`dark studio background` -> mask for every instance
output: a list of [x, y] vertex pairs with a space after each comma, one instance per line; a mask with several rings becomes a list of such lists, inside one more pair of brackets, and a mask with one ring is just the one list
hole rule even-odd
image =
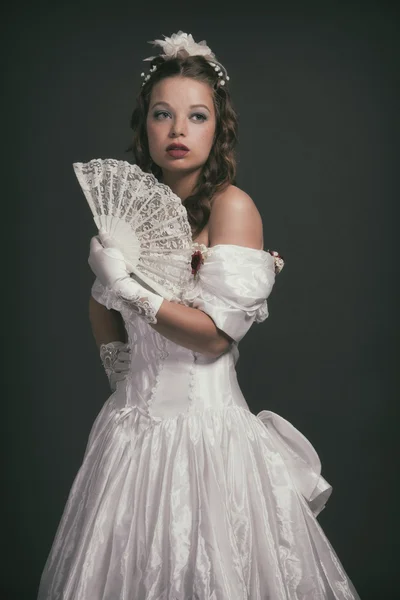
[[6, 554], [1, 577], [3, 600], [34, 600], [41, 573], [74, 478], [81, 463], [90, 429], [109, 391], [88, 322], [88, 301], [93, 275], [87, 263], [90, 239], [96, 232], [91, 214], [71, 167], [75, 161], [112, 157], [133, 161], [124, 151], [130, 141], [129, 119], [141, 81], [142, 59], [154, 53], [147, 41], [182, 30], [193, 34], [196, 41], [205, 39], [229, 72], [234, 102], [240, 116], [238, 185], [253, 197], [263, 217], [265, 248], [277, 249], [287, 260], [269, 302], [270, 318], [254, 327], [240, 344], [239, 380], [252, 412], [269, 409], [291, 421], [314, 445], [322, 461], [323, 474], [335, 489], [319, 521], [363, 600], [393, 600], [396, 596], [397, 563], [395, 550], [398, 499], [394, 492], [398, 422], [395, 413], [397, 387], [395, 345], [398, 339], [397, 218], [399, 99], [397, 93], [399, 62], [399, 19], [394, 3], [300, 3], [263, 6], [206, 4], [73, 2], [66, 6], [34, 2], [3, 7], [3, 100], [3, 132], [10, 140], [3, 144], [3, 223], [8, 251], [3, 251], [3, 348], [6, 469], [4, 475]]

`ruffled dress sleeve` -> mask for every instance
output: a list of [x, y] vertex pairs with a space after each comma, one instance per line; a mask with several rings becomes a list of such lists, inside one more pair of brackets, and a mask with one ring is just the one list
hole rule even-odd
[[212, 318], [216, 326], [223, 331], [237, 343], [241, 340], [254, 322], [260, 323], [268, 317], [267, 299], [271, 292], [275, 281], [275, 259], [269, 252], [235, 245], [221, 244], [206, 249], [204, 255], [204, 262], [194, 276], [192, 284], [185, 292], [183, 298], [184, 304], [203, 311]]

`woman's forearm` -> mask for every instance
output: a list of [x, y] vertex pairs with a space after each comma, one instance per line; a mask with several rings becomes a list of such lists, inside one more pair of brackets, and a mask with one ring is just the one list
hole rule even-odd
[[92, 332], [96, 342], [98, 349], [102, 343], [106, 344], [113, 341], [118, 341], [127, 342], [127, 336], [123, 320], [121, 314], [113, 309], [109, 310], [104, 306], [96, 301], [92, 296], [90, 296], [89, 305], [89, 319], [91, 324]]
[[[157, 324], [150, 324], [157, 332], [177, 344], [189, 349], [215, 358], [225, 352], [232, 340], [222, 331], [217, 328], [214, 322], [210, 317], [200, 310], [164, 300], [157, 313]], [[121, 314], [115, 310], [110, 310], [98, 302], [91, 296], [89, 302], [89, 316], [93, 333], [98, 349], [100, 344], [115, 341], [127, 342], [127, 335]]]
[[225, 352], [232, 341], [224, 332], [217, 328], [213, 320], [206, 314], [200, 310], [164, 300], [161, 305], [156, 315], [157, 323], [151, 325], [157, 332], [179, 345], [197, 352], [214, 357], [216, 357]]

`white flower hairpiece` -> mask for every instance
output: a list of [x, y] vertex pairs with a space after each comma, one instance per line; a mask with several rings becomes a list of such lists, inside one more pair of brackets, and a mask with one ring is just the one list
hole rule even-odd
[[[196, 56], [199, 55], [204, 57], [215, 70], [220, 78], [219, 85], [225, 85], [225, 80], [229, 80], [226, 70], [216, 59], [215, 55], [207, 45], [205, 40], [198, 43], [195, 42], [191, 34], [184, 33], [181, 30], [169, 37], [164, 36], [165, 40], [154, 40], [148, 43], [161, 46], [165, 54], [159, 54], [165, 60], [169, 60], [178, 57]], [[154, 66], [150, 68], [149, 74], [146, 77], [144, 72], [140, 75], [145, 78], [142, 84], [143, 86], [157, 68], [156, 64]], [[151, 61], [156, 57], [152, 56], [142, 60], [146, 61]]]

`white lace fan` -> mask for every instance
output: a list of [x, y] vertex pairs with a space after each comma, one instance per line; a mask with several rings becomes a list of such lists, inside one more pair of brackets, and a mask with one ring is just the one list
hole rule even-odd
[[94, 159], [86, 163], [73, 163], [75, 173], [91, 210], [98, 229], [103, 228], [107, 231], [123, 254], [129, 271], [133, 273], [139, 281], [168, 300], [180, 300], [183, 289], [191, 276], [192, 235], [187, 212], [180, 199], [167, 185], [162, 184], [151, 174], [143, 172], [140, 168], [125, 161], [108, 158], [109, 159]]

